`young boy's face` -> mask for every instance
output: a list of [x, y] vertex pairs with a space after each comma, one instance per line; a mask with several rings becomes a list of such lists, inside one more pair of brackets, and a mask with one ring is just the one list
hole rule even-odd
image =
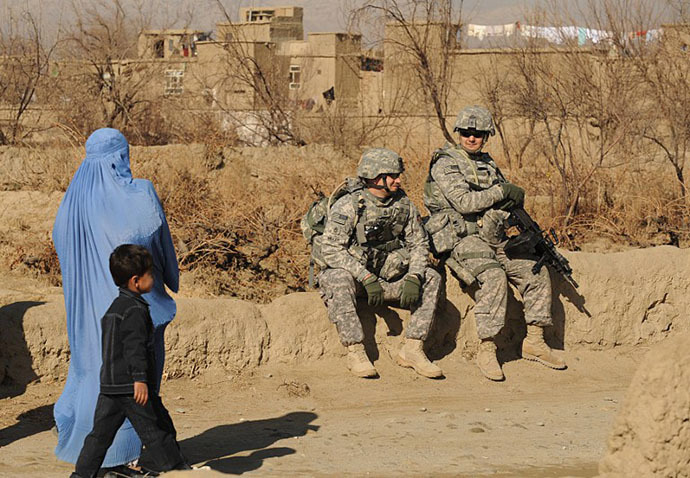
[[154, 284], [154, 278], [151, 271], [147, 271], [147, 272], [140, 276], [133, 276], [130, 280], [128, 284], [128, 289], [131, 291], [141, 294], [149, 293], [152, 289]]

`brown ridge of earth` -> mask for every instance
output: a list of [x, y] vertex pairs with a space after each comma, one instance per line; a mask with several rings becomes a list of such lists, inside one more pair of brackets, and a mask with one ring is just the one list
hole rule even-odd
[[[472, 362], [477, 343], [470, 298], [450, 278], [446, 301], [440, 309], [429, 352], [446, 373], [446, 380], [430, 381], [394, 364], [408, 312], [395, 308], [362, 309], [368, 350], [382, 376], [376, 380], [355, 379], [346, 370], [341, 346], [316, 292], [289, 294], [263, 306], [227, 298], [203, 299], [178, 296], [179, 314], [167, 332], [166, 380], [161, 393], [177, 425], [183, 450], [195, 464], [206, 464], [211, 470], [188, 472], [193, 476], [252, 473], [258, 476], [594, 476], [606, 450], [606, 441], [634, 373], [649, 345], [674, 343], [690, 329], [686, 317], [690, 251], [664, 247], [611, 254], [568, 253], [581, 289], [574, 291], [556, 277], [554, 281], [554, 325], [547, 337], [552, 346], [562, 347], [570, 368], [562, 373], [520, 359], [517, 353], [524, 331], [517, 300], [511, 298], [510, 319], [501, 339], [501, 354], [507, 381], [493, 384], [482, 378]], [[68, 476], [72, 465], [58, 462], [52, 453], [56, 438], [51, 433], [51, 407], [61, 392], [69, 356], [64, 324], [64, 307], [60, 290], [20, 277], [0, 278], [0, 373], [6, 384], [0, 391], [0, 476]], [[685, 412], [662, 412], [656, 431], [678, 428], [680, 453], [687, 449], [687, 428], [683, 428]], [[619, 422], [611, 440], [612, 453], [634, 446], [630, 411], [626, 422]], [[658, 390], [667, 381], [687, 390], [687, 374], [677, 369], [674, 375], [649, 382]], [[662, 410], [673, 410], [685, 402], [668, 398]], [[635, 410], [634, 395], [627, 402], [626, 410]], [[671, 453], [660, 445], [655, 456]], [[651, 394], [649, 401], [664, 398]]]

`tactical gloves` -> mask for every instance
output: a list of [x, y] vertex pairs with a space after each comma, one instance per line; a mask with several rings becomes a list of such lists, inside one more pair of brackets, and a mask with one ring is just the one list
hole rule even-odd
[[[513, 204], [509, 207], [522, 206], [524, 203], [525, 190], [511, 183], [500, 183], [503, 190], [504, 201], [509, 200], [513, 201]], [[505, 209], [505, 206], [500, 208]]]
[[421, 294], [421, 279], [416, 275], [408, 274], [403, 281], [400, 298], [400, 305], [405, 308], [409, 308], [419, 301]]
[[362, 281], [362, 285], [363, 285], [367, 293], [368, 299], [368, 304], [374, 306], [382, 305], [384, 301], [384, 291], [377, 278], [374, 274], [370, 274]]

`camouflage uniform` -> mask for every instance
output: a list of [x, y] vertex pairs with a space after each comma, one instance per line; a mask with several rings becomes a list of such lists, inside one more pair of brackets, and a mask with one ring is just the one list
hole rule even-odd
[[[448, 144], [434, 153], [425, 187], [424, 202], [432, 217], [427, 224], [437, 225], [438, 229], [429, 229], [436, 251], [447, 256], [447, 264], [465, 284], [477, 283], [475, 314], [479, 339], [490, 339], [500, 331], [505, 322], [507, 300], [508, 280], [516, 286], [524, 301], [526, 324], [544, 327], [552, 324], [551, 311], [551, 285], [547, 268], [543, 267], [537, 275], [531, 272], [535, 261], [528, 253], [517, 254], [512, 251], [508, 256], [504, 250], [507, 240], [503, 222], [510, 215], [498, 207], [505, 198], [497, 173], [497, 167], [490, 155], [482, 152], [469, 153], [460, 147]], [[456, 123], [466, 125], [469, 119], [462, 114], [472, 113], [472, 108], [468, 108], [460, 114]], [[493, 122], [489, 125], [475, 125], [471, 128], [481, 131], [493, 132]]]
[[[321, 244], [321, 254], [328, 267], [320, 273], [318, 279], [321, 295], [327, 305], [329, 318], [336, 326], [342, 343], [346, 346], [361, 343], [364, 339], [362, 327], [356, 308], [356, 297], [367, 297], [361, 282], [370, 272], [377, 276], [384, 291], [384, 300], [395, 301], [399, 300], [402, 284], [407, 274], [415, 274], [423, 283], [421, 300], [411, 308], [412, 314], [406, 330], [406, 338], [423, 340], [427, 338], [432, 325], [435, 309], [441, 293], [442, 280], [440, 274], [428, 266], [428, 240], [417, 209], [401, 189], [386, 199], [379, 199], [364, 188], [339, 198], [330, 209]], [[377, 238], [366, 241], [365, 231], [377, 231]], [[358, 170], [359, 175], [365, 174]]]

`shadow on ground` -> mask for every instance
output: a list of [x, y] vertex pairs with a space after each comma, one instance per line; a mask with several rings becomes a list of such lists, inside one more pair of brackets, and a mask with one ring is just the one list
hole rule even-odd
[[[185, 455], [191, 463], [204, 463], [211, 468], [220, 472], [232, 474], [239, 474], [260, 468], [266, 459], [284, 456], [296, 453], [293, 448], [285, 447], [270, 447], [279, 440], [306, 435], [308, 431], [317, 431], [320, 427], [311, 424], [319, 415], [309, 412], [292, 412], [282, 416], [268, 419], [248, 421], [214, 427], [196, 436], [184, 440], [179, 443]], [[230, 456], [247, 450], [254, 450], [249, 456]]]
[[14, 442], [33, 435], [49, 430], [54, 424], [52, 410], [54, 405], [45, 405], [23, 413], [17, 417], [18, 422], [11, 426], [0, 430], [0, 447], [6, 446]]

